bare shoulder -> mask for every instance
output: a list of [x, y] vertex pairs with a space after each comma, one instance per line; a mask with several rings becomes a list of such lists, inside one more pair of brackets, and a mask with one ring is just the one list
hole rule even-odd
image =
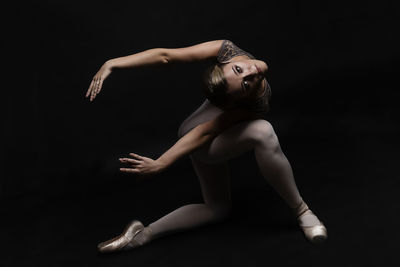
[[164, 49], [166, 59], [170, 62], [187, 62], [205, 60], [211, 58], [215, 58], [217, 57], [222, 44], [224, 40], [212, 40], [214, 41], [209, 41], [190, 46], [181, 48], [173, 48], [168, 49], [168, 48]]

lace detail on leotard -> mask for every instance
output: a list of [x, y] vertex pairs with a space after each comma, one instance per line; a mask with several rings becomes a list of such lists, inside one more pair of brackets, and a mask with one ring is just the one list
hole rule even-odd
[[217, 61], [221, 63], [228, 61], [232, 58], [241, 55], [247, 55], [249, 58], [254, 59], [255, 59], [255, 57], [249, 53], [243, 50], [238, 47], [233, 43], [229, 40], [224, 40], [218, 53], [217, 57]]

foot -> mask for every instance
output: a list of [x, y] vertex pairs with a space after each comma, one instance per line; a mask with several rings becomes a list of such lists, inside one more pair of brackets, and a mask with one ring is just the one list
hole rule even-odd
[[101, 243], [98, 246], [99, 251], [104, 253], [107, 252], [112, 252], [130, 248], [136, 246], [140, 245], [134, 240], [135, 236], [139, 234], [144, 228], [143, 224], [139, 221], [135, 220], [128, 225], [126, 227], [123, 233], [120, 235], [116, 237]]
[[307, 204], [303, 201], [295, 210], [295, 214], [301, 228], [306, 238], [311, 242], [315, 244], [321, 243], [327, 239], [327, 230], [323, 223], [319, 220], [315, 214], [308, 208]]
[[150, 227], [146, 227], [136, 235], [134, 237], [126, 246], [127, 249], [136, 247], [141, 246], [151, 241], [152, 233], [152, 229], [151, 231]]

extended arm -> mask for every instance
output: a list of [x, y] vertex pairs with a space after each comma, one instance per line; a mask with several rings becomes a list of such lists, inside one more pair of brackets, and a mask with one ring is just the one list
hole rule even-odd
[[147, 50], [127, 56], [111, 59], [106, 62], [111, 69], [118, 68], [128, 68], [151, 65], [158, 65], [165, 64], [173, 62], [189, 62], [203, 60], [217, 56], [219, 50], [222, 44], [223, 40], [215, 40], [187, 47], [181, 48], [155, 48]]
[[133, 153], [129, 154], [135, 159], [125, 158], [121, 159], [121, 162], [126, 163], [131, 163], [134, 168], [122, 168], [119, 170], [126, 172], [140, 174], [152, 174], [160, 172], [171, 166], [176, 161], [182, 157], [191, 153], [214, 139], [218, 134], [238, 122], [245, 120], [250, 120], [260, 118], [257, 114], [241, 109], [234, 109], [236, 110], [227, 111], [221, 114], [213, 120], [200, 124], [194, 128], [181, 138], [168, 150], [156, 160], [153, 160], [149, 158], [143, 157]]
[[181, 138], [173, 146], [157, 159], [164, 168], [166, 168], [171, 165], [177, 160], [183, 156], [191, 153], [214, 139], [215, 137], [226, 129], [241, 121], [260, 118], [260, 116], [256, 114], [243, 109], [233, 109], [235, 110], [225, 111], [214, 119], [198, 125]]
[[90, 97], [91, 102], [101, 90], [103, 82], [114, 69], [121, 68], [131, 68], [152, 65], [159, 65], [177, 62], [190, 62], [204, 60], [210, 58], [217, 57], [220, 48], [224, 40], [216, 40], [214, 41], [210, 41], [187, 47], [181, 48], [154, 48], [130, 55], [107, 60], [93, 78], [91, 83], [86, 93], [86, 97]]

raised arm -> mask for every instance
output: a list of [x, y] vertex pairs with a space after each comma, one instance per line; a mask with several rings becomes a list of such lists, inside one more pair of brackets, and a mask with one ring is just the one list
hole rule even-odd
[[114, 69], [123, 68], [131, 68], [152, 65], [160, 65], [178, 62], [188, 62], [199, 61], [217, 57], [220, 48], [224, 40], [216, 40], [212, 41], [206, 42], [191, 46], [182, 48], [154, 48], [130, 55], [111, 59], [106, 61], [95, 75], [86, 93], [86, 97], [90, 97], [91, 102], [101, 90], [104, 81]]
[[220, 48], [222, 44], [223, 40], [216, 40], [214, 41], [210, 41], [187, 47], [181, 48], [155, 48], [147, 50], [127, 56], [115, 58], [107, 61], [106, 64], [108, 64], [112, 69], [117, 68], [129, 68], [150, 65], [155, 65], [171, 63], [176, 62], [188, 62], [204, 60], [210, 58], [216, 57]]
[[121, 162], [126, 163], [131, 163], [133, 168], [121, 168], [121, 171], [146, 175], [160, 172], [171, 166], [176, 161], [182, 157], [191, 153], [213, 140], [221, 132], [238, 122], [246, 120], [258, 119], [261, 116], [243, 109], [237, 109], [224, 112], [212, 120], [198, 125], [181, 138], [168, 150], [156, 160], [154, 160], [131, 153], [131, 155], [135, 159], [125, 158], [121, 159]]

